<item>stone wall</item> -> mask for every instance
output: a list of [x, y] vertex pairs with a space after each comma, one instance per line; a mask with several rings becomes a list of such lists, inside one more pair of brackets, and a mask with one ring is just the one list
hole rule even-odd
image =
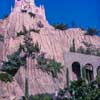
[[72, 68], [72, 64], [75, 62], [79, 62], [81, 67], [81, 68], [87, 64], [91, 64], [93, 66], [94, 78], [95, 80], [97, 73], [97, 69], [100, 65], [100, 57], [91, 55], [88, 55], [76, 53], [72, 53], [68, 52], [70, 53], [65, 53], [65, 58], [64, 56], [65, 60], [65, 64], [66, 68], [70, 69], [69, 70], [69, 75], [70, 73], [69, 77], [70, 75], [70, 80], [74, 79], [73, 78]]

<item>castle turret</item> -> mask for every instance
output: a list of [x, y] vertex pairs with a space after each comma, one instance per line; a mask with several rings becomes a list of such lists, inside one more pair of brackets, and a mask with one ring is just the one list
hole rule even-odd
[[15, 0], [15, 5], [19, 5], [19, 6], [24, 4], [31, 5], [35, 6], [35, 4], [34, 0]]
[[19, 10], [20, 9], [31, 9], [33, 6], [35, 9], [35, 4], [34, 0], [15, 0], [15, 6], [17, 9], [18, 12]]

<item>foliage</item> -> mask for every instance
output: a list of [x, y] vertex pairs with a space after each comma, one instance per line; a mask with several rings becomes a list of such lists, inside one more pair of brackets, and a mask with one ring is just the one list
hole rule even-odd
[[47, 59], [45, 57], [45, 53], [41, 53], [37, 58], [37, 63], [40, 65], [46, 65], [47, 63]]
[[82, 79], [84, 79], [85, 83], [87, 81], [86, 78], [86, 69], [83, 65], [82, 70]]
[[[83, 42], [85, 41], [81, 42], [83, 43], [85, 47], [81, 46], [74, 52], [85, 54], [91, 55], [100, 56], [100, 48], [96, 48], [96, 46], [91, 44], [87, 42]], [[73, 51], [72, 47], [70, 51]]]
[[0, 41], [3, 42], [4, 42], [4, 36], [0, 34]]
[[74, 98], [71, 100], [75, 100], [74, 99], [79, 100], [100, 100], [100, 90], [96, 87], [95, 83], [90, 82], [92, 83], [86, 84], [87, 83], [83, 80], [77, 80], [79, 81], [74, 81], [71, 83], [70, 90], [71, 95], [72, 93], [72, 98]]
[[81, 45], [77, 50], [78, 54], [79, 53], [85, 54], [85, 50], [86, 51]]
[[96, 80], [97, 78], [97, 83], [100, 89], [100, 72], [98, 72], [97, 75]]
[[24, 38], [24, 45], [21, 45], [22, 50], [23, 50], [28, 58], [30, 56], [34, 58], [35, 53], [39, 53], [40, 51], [40, 47], [38, 43], [38, 42], [34, 44], [32, 41], [32, 38], [31, 38], [27, 36]]
[[57, 75], [60, 71], [61, 72], [62, 65], [60, 65], [62, 64], [58, 62], [54, 59], [51, 59], [47, 65], [47, 71], [50, 71], [51, 72], [53, 77], [57, 77]]
[[24, 57], [20, 57], [19, 55], [21, 51], [20, 47], [19, 50], [11, 55], [7, 56], [8, 60], [9, 61], [5, 61], [3, 62], [2, 71], [3, 71], [13, 76], [15, 75], [18, 70], [20, 66], [25, 64]]
[[24, 25], [23, 27], [23, 31], [17, 32], [17, 36], [19, 36], [24, 35], [24, 36], [31, 32], [39, 33], [40, 31], [41, 30], [31, 29], [27, 30]]
[[88, 28], [86, 34], [86, 35], [95, 36], [93, 35], [98, 35], [99, 31], [95, 28]]
[[69, 81], [70, 83], [69, 76], [69, 71], [67, 67], [66, 72], [66, 84], [68, 88], [69, 86]]
[[24, 35], [25, 36], [29, 31], [28, 32], [25, 26], [23, 26], [23, 31], [18, 32], [17, 35], [17, 36]]
[[68, 25], [62, 23], [60, 24], [53, 24], [52, 26], [56, 29], [62, 30], [63, 31], [68, 29], [69, 28]]
[[60, 65], [62, 64], [58, 62], [54, 59], [47, 59], [45, 58], [45, 54], [43, 52], [42, 54], [38, 56], [37, 61], [37, 62], [39, 66], [39, 68], [40, 68], [44, 71], [48, 72], [49, 74], [49, 72], [53, 74], [52, 75], [53, 77], [57, 77], [57, 75], [60, 71], [61, 72], [62, 65]]
[[8, 82], [12, 82], [13, 78], [10, 74], [6, 73], [0, 73], [0, 80], [6, 83]]
[[[28, 100], [53, 100], [51, 95], [47, 94], [38, 94], [40, 95], [31, 96], [30, 95]], [[26, 100], [25, 97], [22, 97], [22, 100]]]
[[100, 48], [97, 48], [97, 54], [95, 55], [100, 56]]

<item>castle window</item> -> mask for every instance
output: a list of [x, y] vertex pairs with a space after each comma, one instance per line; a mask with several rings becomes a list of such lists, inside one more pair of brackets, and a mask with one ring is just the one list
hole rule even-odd
[[88, 63], [85, 65], [86, 73], [86, 77], [88, 82], [92, 81], [94, 79], [93, 72], [93, 68], [92, 64]]
[[81, 76], [80, 63], [78, 62], [73, 62], [72, 65], [72, 70], [74, 79], [78, 80], [79, 78], [80, 80]]

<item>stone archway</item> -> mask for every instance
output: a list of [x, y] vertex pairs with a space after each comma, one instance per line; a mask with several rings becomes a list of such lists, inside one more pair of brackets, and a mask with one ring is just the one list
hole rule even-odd
[[73, 75], [72, 73], [73, 80], [77, 80], [81, 78], [81, 67], [79, 62], [73, 62], [72, 65], [72, 71]]

